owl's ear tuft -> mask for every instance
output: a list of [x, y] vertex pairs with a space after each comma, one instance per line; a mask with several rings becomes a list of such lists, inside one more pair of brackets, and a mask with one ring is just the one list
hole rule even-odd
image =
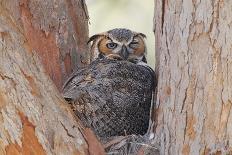
[[87, 44], [88, 44], [93, 41], [100, 37], [102, 35], [97, 34], [92, 36], [91, 36], [87, 42]]
[[97, 40], [99, 37], [106, 36], [106, 34], [104, 33], [99, 33], [101, 34], [96, 34], [90, 37], [88, 41], [87, 40], [87, 44], [88, 44], [93, 41]]
[[146, 35], [142, 33], [138, 33], [137, 35], [143, 37], [141, 38], [146, 38]]

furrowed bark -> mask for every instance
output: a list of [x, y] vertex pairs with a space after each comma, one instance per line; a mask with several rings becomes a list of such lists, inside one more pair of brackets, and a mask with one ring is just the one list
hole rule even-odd
[[39, 55], [42, 62], [46, 71], [50, 77], [55, 83], [60, 91], [64, 82], [68, 76], [75, 68], [85, 66], [88, 62], [88, 48], [87, 44], [88, 34], [88, 16], [86, 7], [84, 1], [80, 0], [66, 0], [50, 1], [42, 0], [40, 1], [22, 0], [19, 2], [8, 1], [4, 0], [3, 3], [11, 17], [16, 18], [17, 26], [20, 22], [21, 31], [24, 35], [27, 41], [28, 47]]
[[[68, 74], [75, 68], [88, 63], [88, 55], [86, 41], [88, 37], [87, 16], [83, 1], [74, 0], [42, 1], [34, 1], [24, 0], [20, 1], [8, 0], [1, 0], [0, 3], [0, 154], [16, 155], [21, 154], [27, 155], [32, 154], [38, 155], [49, 154], [90, 154], [95, 149], [95, 154], [104, 154], [104, 150], [98, 148], [102, 146], [90, 143], [92, 138], [96, 142], [92, 132], [87, 129], [83, 129], [74, 117], [72, 112], [63, 99], [58, 91], [61, 87]], [[52, 83], [55, 82], [56, 86]]]
[[157, 53], [156, 62], [157, 63], [156, 70], [158, 75], [157, 112], [158, 117], [156, 121], [156, 133], [157, 141], [160, 142], [160, 148], [161, 154], [207, 154], [211, 153], [216, 154], [232, 154], [232, 115], [231, 110], [232, 92], [231, 88], [232, 74], [231, 47], [232, 43], [231, 14], [232, 1], [211, 0], [195, 1], [156, 0], [155, 17], [156, 53]]
[[87, 149], [87, 145], [81, 133], [77, 124], [70, 111], [66, 106], [63, 100], [51, 80], [47, 76], [36, 54], [31, 51], [27, 50], [28, 46], [23, 35], [16, 31], [19, 30], [12, 24], [2, 18], [0, 20], [6, 24], [1, 31], [0, 50], [0, 101], [1, 105], [0, 122], [0, 131], [1, 135], [0, 140], [0, 154], [31, 154], [32, 152], [36, 154], [84, 154]]

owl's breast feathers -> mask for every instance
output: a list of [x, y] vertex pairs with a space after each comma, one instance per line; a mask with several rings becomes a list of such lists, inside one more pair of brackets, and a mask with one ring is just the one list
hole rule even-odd
[[74, 73], [64, 86], [63, 93], [64, 97], [70, 104], [76, 115], [77, 115], [84, 125], [93, 129], [98, 137], [102, 140], [114, 136], [134, 134], [138, 134], [142, 135], [146, 133], [149, 123], [149, 116], [152, 97], [152, 91], [154, 87], [154, 73], [152, 69], [125, 61], [119, 61], [103, 59], [97, 59], [85, 68]]

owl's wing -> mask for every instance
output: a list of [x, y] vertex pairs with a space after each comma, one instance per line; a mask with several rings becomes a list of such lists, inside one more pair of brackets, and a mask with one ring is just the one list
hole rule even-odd
[[63, 91], [64, 98], [70, 103], [75, 113], [85, 125], [93, 129], [98, 137], [102, 140], [112, 136], [131, 134], [138, 134], [142, 135], [145, 134], [148, 128], [153, 86], [153, 72], [148, 68], [125, 61], [118, 61], [103, 59], [97, 59], [84, 69], [76, 72], [68, 81], [65, 85]]

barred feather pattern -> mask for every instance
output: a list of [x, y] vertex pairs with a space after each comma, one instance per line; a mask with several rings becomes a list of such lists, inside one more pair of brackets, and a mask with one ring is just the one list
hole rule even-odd
[[112, 35], [111, 36], [118, 40], [120, 42], [125, 41], [123, 40], [129, 41], [134, 35], [132, 31], [128, 29], [117, 28], [115, 29], [109, 30], [108, 33]]
[[134, 64], [127, 61], [122, 61], [103, 59], [97, 59], [88, 66], [73, 73], [72, 75], [65, 84], [63, 90], [63, 96], [69, 103], [75, 113], [85, 126], [91, 128], [102, 142], [106, 141], [109, 137], [116, 136], [121, 136], [134, 134], [139, 135], [144, 135], [147, 131], [149, 124], [149, 116], [152, 94], [154, 87], [154, 73], [151, 68]]

